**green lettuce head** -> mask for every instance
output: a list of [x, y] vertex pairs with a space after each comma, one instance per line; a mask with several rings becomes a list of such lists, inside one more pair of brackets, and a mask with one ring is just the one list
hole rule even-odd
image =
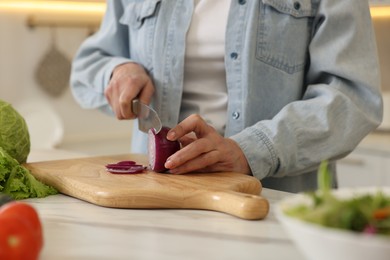
[[30, 152], [30, 138], [28, 128], [26, 123], [23, 117], [8, 103], [4, 101], [0, 100], [0, 147], [4, 149], [9, 155], [15, 159], [20, 163], [25, 163]]

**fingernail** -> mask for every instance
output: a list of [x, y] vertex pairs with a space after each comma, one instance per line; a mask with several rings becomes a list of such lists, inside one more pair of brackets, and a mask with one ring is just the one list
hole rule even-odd
[[168, 158], [164, 165], [165, 167], [165, 168], [169, 169], [173, 167], [173, 163], [170, 158]]
[[175, 140], [176, 138], [176, 133], [174, 131], [170, 131], [167, 136], [167, 139], [171, 140]]

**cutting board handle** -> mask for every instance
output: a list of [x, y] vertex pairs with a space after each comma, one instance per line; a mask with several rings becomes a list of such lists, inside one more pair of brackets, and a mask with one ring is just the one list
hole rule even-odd
[[266, 217], [269, 211], [269, 204], [268, 200], [260, 196], [256, 195], [249, 194], [228, 190], [208, 190], [206, 191], [199, 191], [189, 197], [185, 203], [187, 208], [205, 209], [223, 212], [236, 216], [243, 219], [254, 220], [262, 219]]

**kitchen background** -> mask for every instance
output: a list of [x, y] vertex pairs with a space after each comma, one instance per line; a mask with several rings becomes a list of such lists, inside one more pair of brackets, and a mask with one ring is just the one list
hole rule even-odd
[[[73, 4], [81, 2], [101, 2], [101, 4], [72, 6], [65, 4], [61, 1], [0, 1], [0, 98], [11, 103], [24, 116], [29, 126], [33, 148], [48, 148], [53, 145], [60, 149], [73, 150], [88, 154], [107, 154], [128, 152], [130, 148], [131, 122], [127, 121], [119, 121], [95, 110], [84, 110], [74, 101], [69, 88], [68, 79], [69, 75], [68, 70], [71, 60], [81, 43], [96, 27], [92, 26], [99, 20], [104, 9], [103, 1], [73, 1]], [[83, 11], [76, 12], [72, 8]]]
[[[70, 62], [82, 41], [97, 28], [104, 9], [104, 0], [75, 1], [8, 1], [0, 0], [0, 98], [12, 104], [25, 118], [29, 127], [33, 150], [42, 150], [58, 149], [88, 155], [98, 155], [128, 153], [130, 149], [130, 139], [132, 126], [130, 121], [119, 121], [98, 111], [81, 109], [72, 97], [68, 82]], [[339, 167], [341, 174], [340, 182], [342, 186], [371, 185], [390, 185], [390, 154], [390, 84], [390, 0], [370, 1], [379, 52], [382, 74], [382, 90], [385, 103], [383, 124], [349, 156], [341, 162]]]

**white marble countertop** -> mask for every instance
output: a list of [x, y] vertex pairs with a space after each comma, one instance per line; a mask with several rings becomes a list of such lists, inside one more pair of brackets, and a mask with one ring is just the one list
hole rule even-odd
[[[278, 259], [300, 260], [304, 257], [296, 247], [274, 215], [274, 206], [282, 198], [290, 194], [264, 188], [262, 195], [270, 201], [270, 213], [265, 219], [256, 221], [245, 220], [223, 213], [203, 210], [141, 209], [117, 209], [98, 206], [61, 194], [39, 199], [29, 199], [24, 201], [36, 207], [43, 224], [44, 234], [44, 246], [40, 260], [53, 259], [163, 259], [171, 260], [212, 259], [252, 259], [265, 259], [269, 260]], [[38, 161], [79, 157], [80, 155], [65, 151], [32, 151], [29, 161]]]
[[165, 259], [170, 260], [197, 259], [269, 259], [303, 259], [303, 257], [287, 235], [283, 228], [275, 218], [273, 211], [275, 203], [288, 194], [272, 190], [264, 189], [262, 194], [270, 201], [270, 213], [265, 219], [256, 221], [245, 220], [223, 213], [203, 210], [117, 209], [101, 207], [73, 198], [63, 195], [55, 195], [40, 199], [32, 199], [24, 200], [36, 208], [43, 224], [45, 245], [41, 255], [41, 260], [50, 259]]

